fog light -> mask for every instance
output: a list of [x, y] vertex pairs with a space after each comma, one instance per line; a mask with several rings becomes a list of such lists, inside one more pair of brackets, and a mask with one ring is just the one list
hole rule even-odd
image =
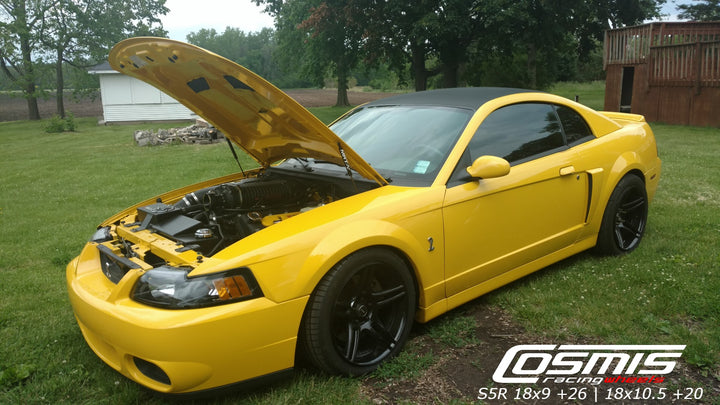
[[169, 376], [157, 365], [148, 361], [136, 357], [132, 357], [135, 365], [140, 372], [147, 377], [163, 384], [170, 385], [171, 383]]

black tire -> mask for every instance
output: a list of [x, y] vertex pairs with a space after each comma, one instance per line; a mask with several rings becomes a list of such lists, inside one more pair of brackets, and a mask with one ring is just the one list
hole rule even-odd
[[374, 371], [382, 362], [396, 355], [404, 346], [412, 326], [416, 305], [416, 293], [414, 280], [405, 262], [389, 249], [377, 247], [364, 249], [354, 253], [342, 260], [321, 280], [310, 299], [304, 315], [299, 337], [306, 359], [321, 370], [333, 374], [356, 376]]
[[646, 227], [648, 210], [648, 200], [644, 182], [635, 175], [626, 175], [617, 185], [613, 191], [604, 212], [595, 252], [604, 255], [620, 255], [634, 250], [640, 243]]

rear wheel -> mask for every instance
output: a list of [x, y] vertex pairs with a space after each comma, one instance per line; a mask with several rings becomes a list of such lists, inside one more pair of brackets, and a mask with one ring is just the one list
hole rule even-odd
[[648, 200], [644, 182], [638, 177], [634, 175], [626, 175], [618, 184], [611, 195], [605, 210], [595, 249], [597, 253], [609, 255], [619, 255], [634, 250], [639, 244], [643, 235], [647, 221], [648, 205]]
[[411, 328], [415, 311], [416, 295], [413, 279], [404, 261], [390, 250], [383, 248], [368, 248], [350, 255], [335, 266], [321, 281], [311, 297], [304, 315], [300, 338], [306, 356], [315, 366], [329, 373], [354, 376], [368, 373], [376, 369], [381, 362], [396, 355], [404, 346]]

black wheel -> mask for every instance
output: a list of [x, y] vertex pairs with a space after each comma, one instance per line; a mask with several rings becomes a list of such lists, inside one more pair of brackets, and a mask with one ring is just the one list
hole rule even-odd
[[626, 175], [618, 184], [611, 195], [604, 213], [595, 251], [600, 254], [617, 255], [631, 251], [637, 247], [641, 240], [646, 226], [648, 209], [648, 200], [644, 182], [635, 175]]
[[353, 376], [362, 375], [375, 370], [381, 362], [396, 355], [404, 346], [412, 325], [416, 304], [416, 294], [413, 278], [404, 261], [390, 250], [382, 248], [367, 248], [350, 255], [335, 266], [320, 282], [310, 299], [304, 315], [299, 337], [306, 356], [315, 366], [329, 373]]

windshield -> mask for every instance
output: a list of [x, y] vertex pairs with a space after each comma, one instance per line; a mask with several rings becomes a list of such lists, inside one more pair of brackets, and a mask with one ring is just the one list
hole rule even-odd
[[463, 109], [429, 106], [374, 106], [359, 109], [350, 115], [333, 124], [330, 128], [367, 162], [386, 178], [399, 185], [430, 185], [445, 161], [452, 147], [472, 116], [472, 111]]

